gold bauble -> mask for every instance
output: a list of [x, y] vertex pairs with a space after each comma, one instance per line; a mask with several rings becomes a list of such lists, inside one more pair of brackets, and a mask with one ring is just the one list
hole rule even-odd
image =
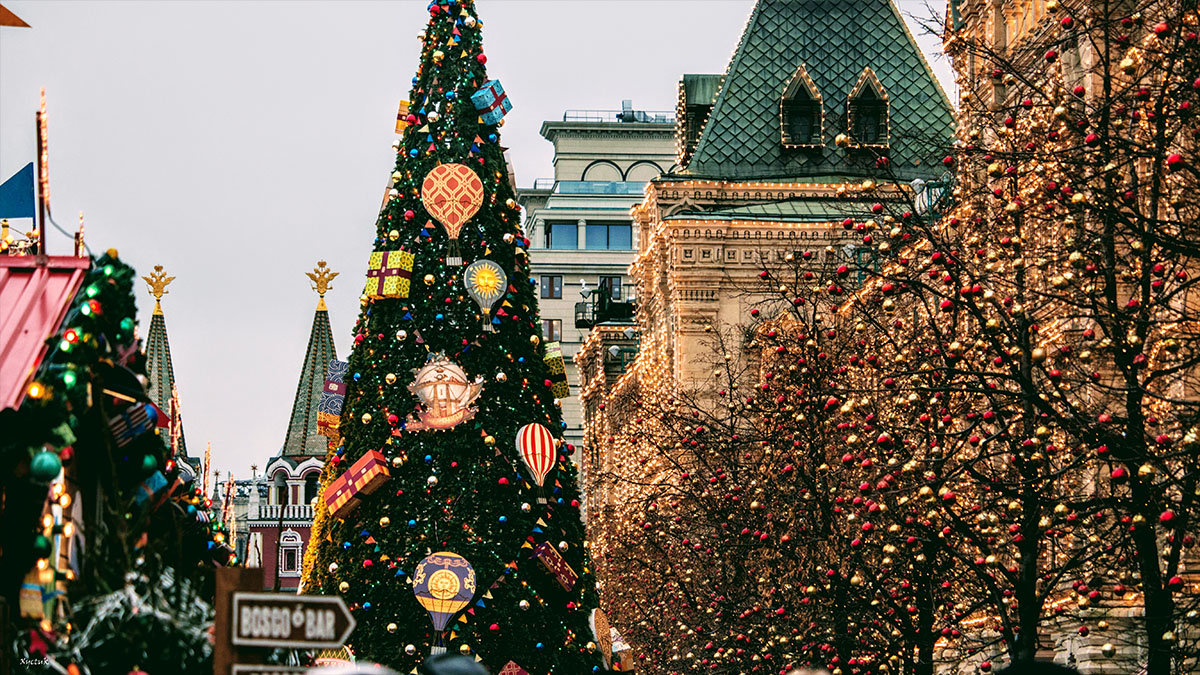
[[364, 413], [361, 419], [363, 424], [367, 424], [371, 422], [372, 417], [370, 413]]
[[404, 341], [408, 335], [407, 331], [403, 330], [399, 330], [396, 334], [396, 339], [400, 341]]
[[395, 623], [389, 623], [385, 629], [390, 633], [395, 633], [398, 629], [398, 625]]
[[495, 445], [496, 440], [494, 436], [489, 435], [484, 438], [485, 445], [491, 446]]
[[469, 645], [464, 643], [465, 644], [460, 645], [459, 649], [459, 653], [465, 656], [471, 654], [471, 649]]
[[385, 382], [390, 385], [395, 383], [397, 378], [395, 373], [388, 373], [385, 377]]
[[436, 279], [435, 279], [434, 275], [430, 274], [426, 274], [423, 278], [424, 285], [430, 286], [434, 283]]
[[1105, 643], [1101, 648], [1102, 654], [1106, 657], [1111, 657], [1115, 654], [1115, 650], [1114, 646], [1110, 643]]
[[541, 340], [540, 336], [536, 335], [531, 335], [529, 340], [531, 344], [535, 346], [539, 344]]
[[388, 527], [390, 524], [390, 518], [386, 516], [382, 516], [378, 522], [381, 527]]
[[388, 232], [388, 237], [391, 241], [395, 241], [399, 238], [400, 234], [398, 230], [394, 229]]
[[350, 585], [347, 581], [343, 581], [338, 585], [339, 592], [345, 593], [350, 589]]
[[595, 651], [597, 647], [596, 643], [590, 641], [586, 643], [586, 649], [590, 652], [595, 652]]
[[516, 202], [512, 198], [508, 198], [505, 203], [508, 208], [513, 208], [517, 206]]
[[400, 455], [392, 458], [391, 463], [394, 468], [400, 468], [403, 464], [403, 459]]

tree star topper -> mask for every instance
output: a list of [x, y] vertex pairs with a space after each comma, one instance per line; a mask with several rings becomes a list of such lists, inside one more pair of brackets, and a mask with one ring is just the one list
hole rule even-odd
[[170, 292], [166, 288], [176, 277], [169, 277], [164, 274], [162, 265], [154, 265], [154, 271], [151, 275], [142, 277], [147, 283], [149, 287], [148, 291], [152, 294], [156, 301], [153, 314], [162, 314], [161, 306], [160, 302], [163, 295]]

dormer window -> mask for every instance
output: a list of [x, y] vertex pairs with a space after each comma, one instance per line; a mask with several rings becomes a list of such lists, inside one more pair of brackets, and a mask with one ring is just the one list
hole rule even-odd
[[823, 143], [822, 98], [802, 63], [797, 69], [785, 87], [780, 103], [781, 139], [784, 147], [803, 148], [820, 147]]
[[889, 142], [888, 97], [881, 84], [869, 66], [864, 70], [848, 98], [848, 129], [852, 145], [861, 146], [887, 146]]

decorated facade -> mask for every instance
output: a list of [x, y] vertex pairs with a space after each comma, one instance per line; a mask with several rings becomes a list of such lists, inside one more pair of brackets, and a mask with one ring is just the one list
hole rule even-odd
[[[320, 477], [328, 450], [329, 437], [330, 413], [322, 410], [322, 399], [326, 392], [326, 378], [337, 372], [335, 348], [328, 312], [324, 297], [338, 273], [330, 270], [323, 260], [308, 275], [319, 298], [315, 311], [306, 352], [284, 442], [278, 454], [267, 461], [261, 478], [238, 490], [233, 497], [234, 504], [246, 503], [246, 557], [248, 565], [262, 568], [264, 589], [295, 590], [299, 588], [303, 558], [308, 545], [320, 488]], [[334, 421], [341, 415], [331, 414]]]

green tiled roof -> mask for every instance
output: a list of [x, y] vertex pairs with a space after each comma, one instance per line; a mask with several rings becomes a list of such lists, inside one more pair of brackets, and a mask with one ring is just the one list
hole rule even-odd
[[[175, 383], [171, 353], [165, 322], [165, 317], [155, 306], [156, 310], [152, 316], [145, 349], [146, 359], [146, 373], [149, 384], [147, 393], [156, 406], [167, 415], [171, 415], [171, 400]], [[182, 458], [188, 458], [181, 422], [178, 453]], [[170, 439], [164, 435], [162, 440], [169, 445]]]
[[716, 97], [721, 83], [722, 75], [718, 74], [685, 74], [682, 79], [682, 83], [686, 105], [700, 105], [705, 106], [712, 105]]
[[828, 200], [794, 199], [793, 200], [754, 204], [709, 211], [678, 212], [665, 220], [688, 219], [711, 220], [758, 220], [792, 222], [827, 222], [844, 219], [856, 204], [842, 200]]
[[[928, 177], [939, 169], [929, 163], [938, 157], [937, 147], [949, 142], [953, 122], [952, 107], [891, 0], [758, 0], [730, 64], [708, 122], [685, 173], [692, 176], [730, 178], [798, 177], [820, 175], [862, 175], [870, 166], [849, 161], [848, 151], [834, 145], [834, 136], [846, 130], [847, 98], [867, 66], [873, 70], [889, 97], [890, 137], [889, 157], [900, 178]], [[819, 152], [783, 148], [780, 135], [780, 100], [783, 89], [802, 63], [823, 98], [824, 117], [823, 146]]]
[[329, 361], [336, 358], [332, 333], [327, 310], [319, 307], [315, 313], [309, 341], [284, 444], [279, 454], [283, 456], [311, 456], [324, 457], [327, 453], [327, 437], [317, 434], [317, 417], [319, 401], [324, 388]]

